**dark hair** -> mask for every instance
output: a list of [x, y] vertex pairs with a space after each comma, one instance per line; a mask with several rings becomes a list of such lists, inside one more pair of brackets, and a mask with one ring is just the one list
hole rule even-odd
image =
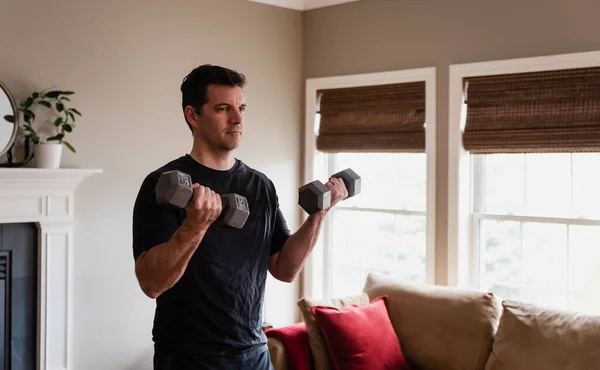
[[[193, 106], [197, 114], [200, 114], [203, 105], [208, 101], [207, 92], [207, 86], [210, 84], [245, 87], [246, 79], [244, 75], [233, 70], [223, 67], [206, 64], [197, 67], [190, 72], [183, 80], [181, 85], [182, 101], [182, 107], [185, 116], [185, 109], [187, 105]], [[193, 127], [185, 119], [191, 131]]]

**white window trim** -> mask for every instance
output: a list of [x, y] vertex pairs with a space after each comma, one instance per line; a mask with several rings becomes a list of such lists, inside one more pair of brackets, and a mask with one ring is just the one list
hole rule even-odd
[[[307, 183], [316, 179], [325, 180], [323, 176], [329, 176], [318, 172], [315, 162], [317, 151], [316, 147], [315, 118], [317, 114], [315, 100], [319, 89], [354, 87], [382, 84], [417, 82], [424, 81], [426, 88], [426, 107], [425, 112], [426, 126], [427, 185], [426, 204], [426, 243], [427, 263], [426, 280], [429, 284], [435, 282], [435, 248], [436, 172], [436, 71], [435, 67], [413, 69], [317, 78], [306, 79], [305, 112], [305, 142], [304, 149], [305, 157], [303, 183]], [[324, 297], [321, 274], [324, 264], [322, 250], [317, 246], [306, 261], [303, 276], [302, 295], [318, 299]], [[320, 240], [328, 238], [326, 233], [322, 233]], [[302, 216], [303, 221], [308, 217], [304, 212]], [[327, 222], [323, 228], [327, 228]]]
[[464, 107], [462, 83], [465, 77], [512, 73], [533, 72], [548, 70], [591, 67], [600, 65], [600, 51], [587, 52], [484, 62], [451, 65], [449, 71], [449, 124], [448, 191], [448, 285], [469, 288], [476, 288], [477, 251], [472, 250], [474, 245], [471, 241], [471, 229], [474, 216], [471, 212], [473, 205], [473, 164], [470, 160], [469, 154], [464, 149], [462, 143], [462, 135], [464, 124], [461, 120]]

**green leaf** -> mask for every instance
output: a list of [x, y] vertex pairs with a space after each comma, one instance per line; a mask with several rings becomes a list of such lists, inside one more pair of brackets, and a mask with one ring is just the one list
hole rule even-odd
[[61, 134], [58, 134], [54, 136], [47, 138], [48, 141], [59, 141], [63, 139], [64, 138], [64, 134], [60, 133]]
[[62, 92], [54, 90], [52, 91], [48, 91], [50, 92], [46, 93], [46, 96], [50, 98], [57, 98], [60, 94]]
[[69, 133], [72, 132], [73, 129], [71, 125], [67, 124], [66, 123], [63, 127], [64, 131], [69, 132]]
[[54, 121], [54, 125], [57, 127], [61, 125], [63, 123], [63, 119], [64, 118], [60, 117], [58, 118]]
[[71, 121], [75, 121], [76, 120], [74, 114], [69, 111], [68, 110], [66, 114], [73, 120]]
[[15, 123], [14, 116], [12, 115], [5, 115], [4, 118], [6, 121], [13, 123]]
[[25, 104], [25, 108], [27, 108], [31, 107], [32, 103], [33, 103], [33, 99], [30, 97], [26, 99]]
[[74, 147], [68, 142], [67, 141], [63, 141], [63, 145], [64, 143], [66, 147], [67, 146], [73, 153], [76, 153], [76, 151]]
[[82, 116], [82, 115], [77, 109], [73, 108], [69, 109], [76, 114], [80, 116]]
[[60, 100], [67, 101], [72, 101], [67, 97], [61, 97]]
[[39, 93], [38, 92], [34, 92], [32, 95], [33, 100], [34, 99], [37, 99], [39, 97]]
[[26, 109], [25, 111], [24, 109], [24, 114], [25, 114], [31, 117], [30, 119], [35, 120], [36, 116], [33, 111], [29, 110], [30, 109]]
[[42, 101], [39, 102], [39, 104], [43, 105], [48, 108], [51, 108], [51, 103], [47, 101], [42, 100]]
[[64, 109], [64, 104], [60, 103], [57, 103], [56, 106], [56, 108], [58, 112], [62, 112]]
[[32, 117], [29, 115], [28, 114], [24, 114], [24, 120], [29, 123], [30, 122]]
[[75, 93], [72, 91], [62, 91], [62, 94], [65, 95], [72, 95]]

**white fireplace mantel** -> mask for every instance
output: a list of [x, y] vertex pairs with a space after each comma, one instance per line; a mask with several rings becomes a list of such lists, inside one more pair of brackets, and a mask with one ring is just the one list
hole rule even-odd
[[36, 223], [38, 230], [38, 308], [37, 329], [38, 339], [37, 370], [72, 370], [72, 274], [73, 268], [72, 251], [74, 247], [74, 230], [76, 222], [74, 215], [74, 192], [84, 179], [94, 174], [101, 173], [101, 169], [82, 169], [74, 168], [48, 169], [26, 168], [0, 168], [0, 223]]

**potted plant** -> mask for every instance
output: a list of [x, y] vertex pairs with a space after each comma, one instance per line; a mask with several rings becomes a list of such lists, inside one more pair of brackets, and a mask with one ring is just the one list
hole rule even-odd
[[[17, 110], [22, 114], [24, 122], [24, 132], [34, 144], [34, 156], [36, 167], [43, 168], [59, 168], [62, 152], [63, 145], [74, 153], [77, 152], [72, 144], [65, 140], [65, 136], [72, 131], [75, 125], [76, 117], [82, 115], [77, 109], [67, 107], [68, 103], [66, 103], [71, 101], [69, 97], [75, 93], [71, 91], [65, 91], [44, 89], [46, 90], [34, 92], [29, 96], [21, 100]], [[50, 110], [51, 115], [48, 119], [53, 125], [39, 126], [37, 130], [33, 127], [36, 120], [36, 114], [34, 111], [38, 106], [42, 106]], [[15, 117], [11, 115], [5, 115], [4, 119], [13, 123], [15, 122]], [[50, 126], [50, 130], [46, 129]]]

